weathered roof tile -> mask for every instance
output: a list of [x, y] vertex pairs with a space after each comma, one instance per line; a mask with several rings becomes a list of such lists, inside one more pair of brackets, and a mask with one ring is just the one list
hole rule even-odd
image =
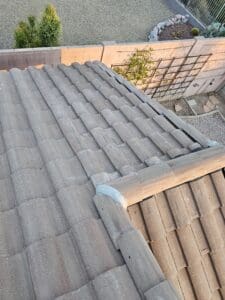
[[12, 180], [15, 188], [16, 198], [19, 204], [20, 203], [21, 203], [28, 200], [36, 198], [45, 198], [50, 196], [53, 194], [54, 190], [46, 171], [46, 169], [41, 168], [43, 169], [26, 169], [20, 170], [12, 174]]
[[59, 235], [65, 232], [68, 228], [63, 215], [56, 198], [54, 197], [44, 198], [39, 198], [31, 200], [20, 205], [18, 210], [23, 230], [24, 237], [26, 245], [28, 245], [44, 238]]
[[138, 293], [130, 276], [126, 266], [120, 266], [122, 267], [117, 267], [111, 270], [100, 275], [93, 281], [94, 287], [95, 289], [99, 300], [106, 300], [104, 299], [112, 300], [116, 299], [120, 300], [125, 299], [135, 300], [139, 300], [141, 299]]
[[2, 299], [23, 300], [32, 300], [36, 298], [33, 291], [31, 278], [29, 274], [29, 267], [27, 262], [26, 255], [23, 253], [11, 257], [6, 259], [7, 258], [0, 257], [0, 267], [1, 271], [0, 274], [0, 278], [1, 286], [0, 295]]
[[[1, 123], [0, 146], [0, 270], [0, 298], [4, 300], [51, 299], [69, 300], [74, 299], [139, 299], [150, 294], [161, 293], [174, 294], [167, 284], [155, 258], [142, 238], [132, 226], [125, 211], [108, 197], [93, 198], [95, 194], [95, 188], [100, 184], [107, 184], [120, 176], [135, 174], [146, 167], [207, 148], [209, 140], [154, 101], [150, 99], [114, 72], [98, 62], [83, 65], [75, 64], [69, 67], [62, 65], [56, 67], [46, 66], [42, 69], [29, 68], [23, 71], [17, 69], [0, 73], [0, 119]], [[221, 171], [210, 176], [182, 186], [176, 189], [156, 195], [129, 209], [133, 221], [149, 242], [161, 262], [165, 261], [164, 268], [181, 293], [189, 293], [189, 300], [194, 299], [194, 294], [204, 297], [209, 290], [216, 296], [223, 293], [224, 279], [224, 266], [221, 253], [224, 245], [223, 216], [224, 202], [223, 175]], [[198, 256], [203, 256], [202, 267], [197, 275], [199, 261]], [[191, 255], [196, 256], [196, 265], [192, 263]], [[209, 277], [201, 277], [206, 269]], [[207, 216], [211, 218], [207, 225], [204, 224]], [[210, 280], [209, 287], [203, 285]], [[198, 188], [205, 191], [199, 193]], [[195, 240], [195, 248], [191, 248]], [[209, 227], [221, 227], [217, 229]]]
[[79, 288], [87, 283], [88, 279], [85, 270], [79, 257], [78, 250], [75, 249], [69, 234], [68, 233], [55, 237], [43, 239], [31, 245], [27, 250], [35, 293], [38, 299], [47, 299], [54, 298], [63, 294]]
[[1, 243], [0, 252], [0, 257], [7, 257], [12, 256], [23, 251], [23, 238], [21, 229], [19, 223], [20, 221], [16, 209], [11, 209], [11, 210], [0, 213], [0, 239]]
[[[92, 280], [99, 275], [123, 263], [119, 254], [115, 249], [105, 229], [101, 220], [99, 219], [87, 218], [89, 219], [84, 220], [73, 226], [74, 233], [76, 242], [78, 246], [88, 274]], [[101, 255], [98, 254], [101, 253]]]

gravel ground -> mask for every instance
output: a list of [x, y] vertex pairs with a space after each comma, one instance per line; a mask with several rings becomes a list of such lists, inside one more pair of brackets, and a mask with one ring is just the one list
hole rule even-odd
[[138, 41], [147, 41], [147, 37], [150, 30], [159, 22], [177, 13], [170, 8], [169, 0], [96, 0], [92, 1], [88, 0], [51, 0], [53, 1], [45, 0], [0, 0], [0, 48], [13, 48], [13, 36], [14, 30], [18, 22], [25, 19], [29, 14], [39, 15], [47, 3], [51, 2], [56, 6], [63, 25], [63, 32], [62, 45], [69, 45], [94, 44], [103, 41], [131, 42]]
[[196, 128], [201, 132], [211, 139], [225, 145], [225, 122], [221, 116], [218, 112], [215, 112], [215, 113], [203, 116], [198, 116], [189, 118], [185, 117], [183, 118], [184, 120], [192, 125]]
[[[180, 99], [178, 100], [173, 100], [165, 101], [161, 102], [162, 105], [168, 109], [173, 111], [174, 112], [179, 116], [188, 116], [193, 115], [192, 111], [191, 110], [187, 104], [184, 99]], [[178, 104], [182, 107], [182, 108], [183, 109], [178, 112], [175, 111], [175, 105]]]

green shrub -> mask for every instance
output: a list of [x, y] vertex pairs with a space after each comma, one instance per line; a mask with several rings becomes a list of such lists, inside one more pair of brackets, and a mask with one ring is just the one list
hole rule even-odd
[[212, 24], [207, 27], [203, 34], [204, 34], [204, 36], [209, 38], [216, 37], [224, 37], [225, 35], [225, 25], [221, 23], [217, 22], [213, 22]]
[[123, 67], [114, 67], [113, 70], [124, 77], [125, 78], [135, 84], [136, 84], [139, 80], [143, 85], [148, 77], [148, 75], [151, 70], [154, 63], [152, 59], [152, 50], [151, 48], [146, 50], [145, 49], [141, 50], [137, 50], [130, 56], [128, 60], [124, 62]]
[[201, 31], [197, 28], [193, 27], [191, 30], [192, 35], [194, 36], [198, 36], [200, 32]]
[[18, 25], [16, 29], [14, 34], [15, 42], [15, 47], [18, 48], [44, 47], [57, 46], [59, 43], [59, 39], [61, 32], [61, 23], [54, 6], [49, 4], [45, 9], [42, 16], [40, 23], [35, 16], [29, 16], [27, 21], [21, 21]]
[[48, 46], [57, 46], [59, 43], [59, 39], [61, 31], [61, 23], [59, 18], [56, 12], [55, 6], [48, 4], [42, 16], [39, 29], [39, 35], [41, 43], [41, 46], [47, 47]]
[[27, 48], [38, 47], [40, 44], [38, 33], [38, 26], [36, 18], [33, 16], [29, 16], [27, 22], [21, 21], [18, 25], [16, 29], [14, 34], [15, 40], [15, 47], [18, 48]]

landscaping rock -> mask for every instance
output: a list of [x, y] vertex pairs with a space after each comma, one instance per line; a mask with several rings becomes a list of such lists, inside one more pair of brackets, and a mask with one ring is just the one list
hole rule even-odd
[[174, 105], [176, 106], [173, 108], [175, 108], [175, 112], [179, 112], [182, 111], [183, 108], [181, 104], [178, 103]]
[[210, 101], [207, 101], [207, 102], [203, 107], [205, 113], [209, 112], [215, 109], [215, 105]]
[[218, 98], [214, 95], [210, 95], [209, 98], [210, 102], [215, 105], [218, 105], [220, 102]]

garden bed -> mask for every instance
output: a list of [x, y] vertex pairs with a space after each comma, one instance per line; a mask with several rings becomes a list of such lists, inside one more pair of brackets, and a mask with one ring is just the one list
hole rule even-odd
[[182, 23], [178, 24], [175, 24], [164, 28], [160, 34], [159, 35], [159, 40], [170, 40], [185, 39], [189, 39], [193, 38], [192, 32], [191, 31], [193, 26], [189, 23]]

